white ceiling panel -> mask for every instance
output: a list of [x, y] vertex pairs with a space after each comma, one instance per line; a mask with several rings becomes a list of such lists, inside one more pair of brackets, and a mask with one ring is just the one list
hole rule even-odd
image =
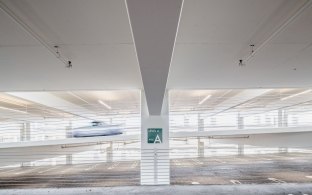
[[311, 26], [312, 8], [308, 8], [283, 30], [271, 40], [248, 61], [244, 62], [245, 66], [239, 67], [239, 60], [251, 54], [250, 44], [255, 44], [255, 48], [265, 41], [271, 35], [289, 18], [295, 14], [297, 10], [304, 5], [306, 1], [272, 0], [265, 1], [253, 0], [235, 0], [231, 1], [223, 0], [219, 1], [215, 0], [206, 1], [202, 0], [190, 1], [192, 0], [185, 0], [180, 23], [177, 40], [171, 65], [167, 87], [171, 89], [180, 88], [178, 89], [233, 88], [238, 88], [305, 87], [312, 86], [312, 81], [311, 76], [312, 70], [311, 66], [312, 54], [310, 49], [312, 40], [312, 28]]
[[109, 0], [105, 1], [95, 0], [90, 0], [86, 1], [80, 0], [51, 1], [45, 0], [16, 0], [14, 1], [2, 1], [8, 8], [46, 42], [53, 48], [57, 44], [60, 48], [61, 56], [71, 61], [73, 65], [73, 69], [67, 69], [63, 63], [46, 48], [36, 41], [23, 29], [1, 10], [0, 21], [1, 27], [0, 42], [0, 91], [77, 90], [96, 89], [100, 90], [107, 89], [138, 89], [142, 88], [141, 76], [132, 37], [125, 1], [121, 0]]

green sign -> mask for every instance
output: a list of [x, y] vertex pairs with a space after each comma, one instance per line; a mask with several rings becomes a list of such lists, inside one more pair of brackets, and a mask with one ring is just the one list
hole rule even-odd
[[148, 133], [148, 143], [154, 143], [152, 144], [158, 143], [162, 143], [162, 128], [149, 128], [147, 129]]

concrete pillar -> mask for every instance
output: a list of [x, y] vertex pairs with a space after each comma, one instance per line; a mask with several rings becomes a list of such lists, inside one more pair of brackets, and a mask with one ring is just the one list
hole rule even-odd
[[[70, 121], [68, 125], [68, 126], [65, 127], [65, 130], [66, 138], [72, 138], [72, 125]], [[66, 163], [67, 165], [71, 165], [73, 160], [72, 155], [73, 154], [67, 154], [66, 157]]]
[[[287, 127], [288, 125], [288, 115], [286, 110], [279, 109], [278, 112], [278, 127]], [[286, 147], [280, 147], [279, 149], [279, 153], [286, 153], [288, 152], [288, 148]]]
[[283, 113], [283, 122], [282, 120], [283, 124], [283, 127], [288, 127], [288, 114], [286, 110], [284, 110]]
[[[142, 102], [141, 106], [142, 110], [141, 115], [142, 119], [141, 120], [141, 169], [140, 173], [141, 185], [170, 185], [170, 171], [169, 148], [169, 119], [168, 112], [166, 112], [161, 115], [153, 116], [149, 115], [145, 97], [143, 92], [142, 94]], [[160, 134], [160, 129], [162, 130]]]
[[109, 142], [109, 145], [106, 150], [106, 161], [109, 162], [113, 162], [113, 142]]
[[239, 144], [238, 147], [238, 154], [239, 156], [243, 156], [244, 154], [244, 144]]
[[[30, 141], [31, 139], [30, 123], [24, 123], [21, 125], [20, 134], [20, 140], [23, 141]], [[23, 167], [26, 166], [30, 166], [31, 164], [31, 162], [21, 162], [21, 166]]]
[[198, 139], [198, 157], [200, 158], [204, 158], [205, 154], [204, 148], [205, 146], [204, 141], [199, 138]]
[[[244, 129], [244, 117], [240, 116], [240, 115], [238, 112], [237, 119], [237, 125], [238, 129]], [[244, 156], [244, 144], [238, 144], [238, 152], [237, 150], [238, 155], [242, 156], [243, 154]]]
[[184, 124], [185, 128], [187, 126], [189, 126], [189, 119], [187, 115], [185, 115], [184, 118]]
[[67, 154], [66, 157], [66, 165], [72, 165], [72, 155], [71, 154]]
[[30, 141], [31, 139], [30, 124], [31, 123], [24, 123], [21, 125], [20, 134], [20, 140], [23, 141]]
[[240, 129], [244, 129], [244, 117], [241, 117], [238, 113], [237, 120], [237, 128]]
[[[204, 158], [204, 141], [199, 138], [198, 139], [197, 147], [198, 151], [198, 157], [200, 158]], [[202, 116], [199, 113], [198, 115], [198, 131], [201, 132], [199, 131], [204, 131], [204, 119], [200, 117]]]
[[20, 141], [24, 141], [25, 132], [24, 123], [22, 123], [20, 127]]
[[277, 123], [278, 121], [278, 127], [283, 127], [283, 110], [279, 109], [278, 112]]

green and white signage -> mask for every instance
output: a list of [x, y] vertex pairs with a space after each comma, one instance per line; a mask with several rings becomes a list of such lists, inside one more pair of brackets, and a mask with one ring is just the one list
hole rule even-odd
[[148, 143], [154, 144], [158, 143], [162, 143], [162, 128], [149, 128], [147, 129], [148, 135]]

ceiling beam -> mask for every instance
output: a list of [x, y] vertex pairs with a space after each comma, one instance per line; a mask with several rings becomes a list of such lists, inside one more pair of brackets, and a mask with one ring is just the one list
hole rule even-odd
[[149, 115], [160, 115], [161, 113], [163, 102], [165, 94], [168, 75], [178, 27], [183, 0], [127, 0], [127, 7], [137, 54], [139, 64], [149, 113]]
[[26, 100], [46, 106], [60, 110], [89, 120], [96, 120], [96, 115], [91, 112], [91, 111], [72, 103], [62, 99], [48, 92], [8, 92], [7, 94]]
[[245, 90], [238, 94], [220, 103], [209, 116], [210, 117], [214, 116], [227, 111], [245, 103], [270, 91], [272, 90], [270, 89], [248, 89], [250, 90]]

